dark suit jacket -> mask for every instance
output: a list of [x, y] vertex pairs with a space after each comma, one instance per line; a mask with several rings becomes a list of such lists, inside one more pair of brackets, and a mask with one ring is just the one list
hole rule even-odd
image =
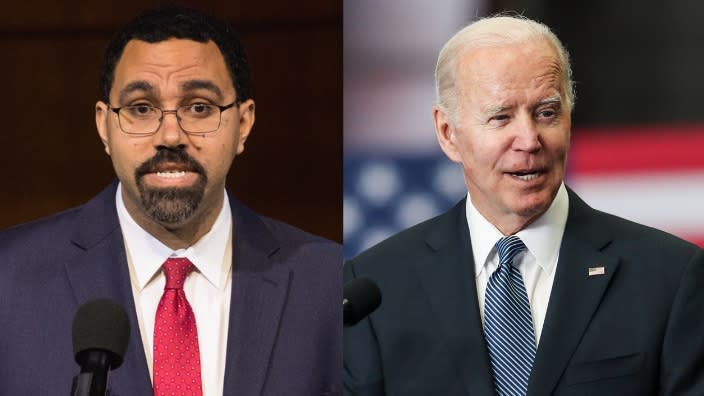
[[[569, 213], [541, 338], [529, 382], [528, 395], [704, 395], [704, 255], [701, 249], [668, 234], [591, 209], [570, 190]], [[405, 231], [366, 251], [345, 264], [345, 280], [365, 276], [376, 280], [382, 292], [382, 304], [368, 319], [344, 331], [345, 395], [393, 395], [412, 396], [495, 395], [477, 300], [472, 251], [463, 201], [448, 212]], [[605, 266], [605, 275], [588, 276], [588, 268]]]
[[[123, 365], [111, 373], [112, 395], [132, 396], [153, 394], [136, 317], [123, 239], [115, 207], [116, 182], [87, 204], [43, 220], [4, 231], [0, 235], [0, 395], [66, 395], [70, 393], [72, 377], [80, 371], [73, 359], [71, 325], [77, 307], [89, 300], [101, 297], [113, 299], [125, 307], [131, 322], [131, 336]], [[224, 387], [224, 395], [332, 395], [341, 393], [342, 321], [340, 305], [342, 284], [342, 252], [339, 245], [270, 219], [261, 217], [232, 198], [233, 226], [233, 278]]]

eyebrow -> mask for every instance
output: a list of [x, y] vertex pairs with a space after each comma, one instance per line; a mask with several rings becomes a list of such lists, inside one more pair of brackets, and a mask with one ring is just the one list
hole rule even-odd
[[542, 100], [538, 103], [538, 105], [549, 104], [560, 104], [561, 106], [562, 100], [562, 99], [560, 95], [554, 95], [556, 96], [549, 97]]
[[181, 84], [182, 91], [186, 92], [198, 90], [202, 90], [201, 89], [209, 91], [215, 94], [219, 100], [223, 100], [224, 96], [220, 88], [210, 80], [188, 80]]
[[503, 112], [513, 107], [514, 106], [499, 105], [495, 105], [497, 106], [490, 106], [485, 109], [484, 113], [488, 116], [493, 116]]
[[[127, 101], [129, 95], [136, 91], [140, 91], [148, 93], [152, 95], [156, 95], [156, 90], [152, 84], [145, 80], [139, 80], [128, 83], [119, 93], [119, 103], [123, 103]], [[220, 88], [211, 81], [207, 80], [189, 80], [181, 84], [182, 91], [187, 92], [203, 89], [211, 92], [215, 94], [219, 100], [223, 100], [224, 96]]]
[[132, 82], [128, 84], [120, 91], [119, 96], [119, 103], [124, 103], [127, 99], [128, 95], [136, 91], [143, 91], [149, 93], [154, 94], [155, 90], [153, 86], [148, 82], [144, 80], [138, 80]]
[[[485, 109], [485, 113], [489, 116], [493, 116], [501, 113], [514, 107], [515, 106], [509, 105], [498, 105], [494, 106], [490, 106]], [[537, 104], [537, 106], [548, 104], [555, 104], [562, 105], [562, 99], [560, 95], [556, 95], [540, 100]]]

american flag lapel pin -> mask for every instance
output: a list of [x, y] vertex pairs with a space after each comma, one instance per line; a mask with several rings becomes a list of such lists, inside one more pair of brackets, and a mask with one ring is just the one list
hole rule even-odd
[[588, 268], [588, 275], [589, 277], [593, 276], [604, 275], [605, 273], [605, 268], [604, 266], [601, 266], [597, 267], [592, 267]]

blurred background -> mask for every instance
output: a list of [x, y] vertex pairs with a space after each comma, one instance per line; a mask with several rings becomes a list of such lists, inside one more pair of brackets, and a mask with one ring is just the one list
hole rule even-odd
[[[256, 106], [256, 123], [245, 152], [235, 160], [227, 185], [239, 199], [262, 214], [283, 220], [309, 231], [338, 241], [342, 241], [342, 2], [317, 0], [249, 2], [204, 0], [167, 2], [197, 7], [230, 22], [240, 34], [252, 65]], [[115, 30], [144, 9], [166, 2], [148, 0], [111, 2], [38, 0], [4, 4], [0, 19], [0, 86], [4, 86], [5, 94], [0, 95], [0, 146], [4, 151], [0, 158], [0, 168], [5, 170], [5, 180], [0, 188], [0, 228], [28, 221], [86, 202], [114, 179], [114, 172], [96, 132], [93, 108], [98, 97], [97, 78], [104, 48]]]
[[435, 101], [433, 72], [439, 49], [455, 32], [475, 19], [503, 11], [515, 11], [549, 25], [570, 51], [577, 92], [567, 183], [594, 208], [669, 231], [704, 247], [704, 106], [701, 94], [704, 90], [704, 29], [700, 18], [704, 13], [704, 3], [678, 0], [668, 2], [615, 0], [576, 1], [538, 0], [386, 0], [345, 0], [344, 5], [344, 223], [345, 256], [349, 258], [394, 233], [450, 208], [467, 193], [459, 166], [446, 159], [438, 147], [433, 129], [431, 108]]

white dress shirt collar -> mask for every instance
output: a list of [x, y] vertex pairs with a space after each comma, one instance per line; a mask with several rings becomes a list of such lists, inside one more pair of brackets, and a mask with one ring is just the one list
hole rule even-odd
[[223, 262], [229, 262], [229, 260], [223, 260], [230, 232], [232, 221], [231, 210], [226, 192], [224, 191], [223, 206], [212, 227], [204, 236], [193, 245], [187, 248], [174, 251], [140, 227], [133, 219], [125, 207], [121, 192], [121, 182], [116, 191], [116, 204], [118, 216], [126, 246], [133, 266], [133, 274], [137, 276], [135, 286], [142, 290], [156, 275], [167, 258], [172, 257], [186, 257], [193, 263], [196, 268], [214, 287], [224, 290], [230, 268], [221, 268]]
[[[536, 263], [547, 273], [551, 273], [555, 265], [566, 223], [568, 212], [568, 196], [564, 182], [559, 188], [555, 198], [546, 212], [527, 227], [515, 234], [524, 242], [529, 252], [536, 258]], [[466, 201], [466, 213], [475, 264], [475, 277], [479, 276], [493, 251], [497, 241], [504, 236], [501, 232], [482, 215], [478, 211], [472, 203], [468, 193]]]

